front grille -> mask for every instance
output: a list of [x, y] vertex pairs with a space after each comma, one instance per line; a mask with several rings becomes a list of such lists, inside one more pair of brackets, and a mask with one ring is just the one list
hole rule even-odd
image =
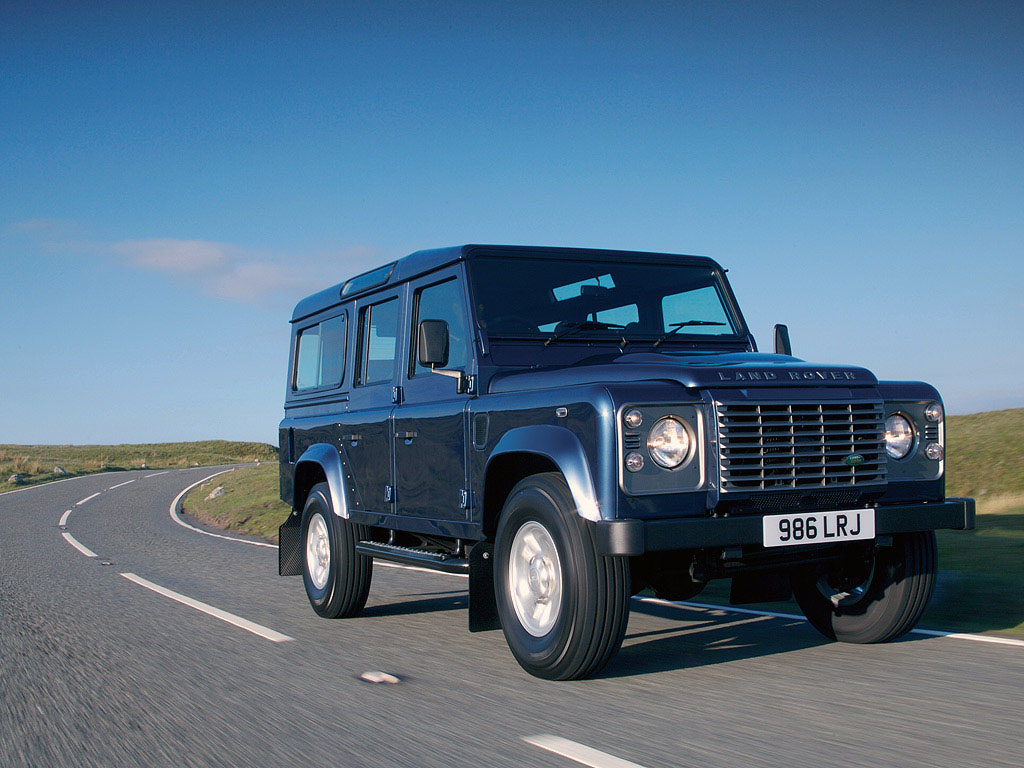
[[[886, 459], [884, 443], [884, 412], [881, 402], [773, 404], [730, 404], [715, 402], [719, 435], [721, 492], [850, 487], [883, 483], [886, 477]], [[852, 467], [844, 461], [852, 454], [860, 454], [864, 462]]]

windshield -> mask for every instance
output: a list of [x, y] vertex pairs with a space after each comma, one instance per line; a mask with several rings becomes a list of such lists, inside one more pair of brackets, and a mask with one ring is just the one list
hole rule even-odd
[[630, 261], [594, 261], [480, 256], [470, 262], [478, 322], [490, 337], [541, 338], [549, 343], [584, 339], [647, 340], [669, 343], [674, 339], [701, 337], [737, 337], [739, 324], [729, 308], [719, 271], [710, 267], [686, 264], [661, 264]]

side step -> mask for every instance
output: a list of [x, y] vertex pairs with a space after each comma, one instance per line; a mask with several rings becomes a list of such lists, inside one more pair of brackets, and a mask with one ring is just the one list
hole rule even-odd
[[469, 574], [469, 563], [467, 559], [425, 550], [369, 541], [361, 541], [356, 544], [356, 551], [361, 554], [381, 559], [433, 570], [450, 573]]

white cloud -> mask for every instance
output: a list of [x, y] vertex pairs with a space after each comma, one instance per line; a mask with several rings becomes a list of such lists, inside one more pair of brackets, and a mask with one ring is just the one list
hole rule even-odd
[[337, 249], [313, 256], [265, 253], [221, 242], [164, 238], [160, 239], [128, 240], [96, 246], [95, 250], [115, 256], [128, 266], [138, 269], [163, 273], [196, 286], [200, 290], [211, 295], [231, 300], [260, 303], [275, 297], [286, 297], [293, 301], [388, 260], [371, 249], [362, 246]]
[[145, 240], [127, 240], [108, 245], [109, 252], [121, 257], [129, 264], [136, 267], [175, 274], [201, 273], [214, 272], [230, 266], [233, 257], [237, 256], [239, 249], [230, 245], [202, 240], [149, 239]]

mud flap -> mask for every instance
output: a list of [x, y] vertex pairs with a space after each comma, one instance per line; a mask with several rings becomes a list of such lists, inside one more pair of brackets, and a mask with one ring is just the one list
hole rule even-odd
[[500, 622], [497, 611], [494, 590], [493, 565], [493, 542], [480, 542], [473, 545], [469, 553], [469, 632], [476, 632], [500, 629]]
[[295, 510], [279, 528], [279, 576], [302, 575], [301, 527], [301, 520], [299, 515]]

